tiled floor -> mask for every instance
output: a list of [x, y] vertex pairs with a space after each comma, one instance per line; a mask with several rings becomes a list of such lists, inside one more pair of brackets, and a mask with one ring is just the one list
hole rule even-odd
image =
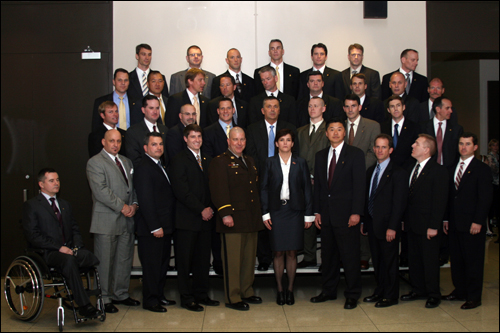
[[[262, 305], [252, 305], [249, 312], [240, 312], [228, 309], [222, 305], [218, 307], [206, 307], [205, 312], [195, 313], [181, 308], [177, 305], [169, 307], [167, 313], [157, 314], [135, 307], [118, 306], [120, 311], [115, 314], [108, 314], [105, 322], [91, 321], [75, 325], [71, 313], [66, 311], [65, 331], [231, 331], [309, 331], [313, 332], [328, 331], [395, 331], [399, 332], [420, 331], [499, 331], [499, 246], [489, 239], [487, 243], [483, 305], [473, 310], [465, 311], [460, 309], [461, 302], [444, 302], [436, 309], [424, 309], [425, 301], [406, 302], [386, 309], [377, 309], [371, 304], [360, 302], [355, 310], [343, 310], [343, 290], [339, 290], [339, 300], [318, 304], [309, 303], [309, 299], [320, 292], [321, 277], [317, 275], [302, 275], [297, 278], [295, 289], [296, 304], [292, 306], [278, 306], [275, 302], [274, 277], [269, 275], [256, 277], [255, 286], [256, 294], [262, 297], [264, 301]], [[28, 323], [17, 320], [10, 311], [2, 296], [1, 317], [1, 331], [57, 331], [56, 318], [56, 302], [49, 300], [45, 302], [42, 313], [36, 322]], [[210, 297], [219, 300], [223, 303], [223, 284], [221, 279], [212, 277]], [[447, 294], [453, 290], [449, 268], [442, 268], [441, 273], [441, 286], [443, 294]], [[372, 294], [374, 286], [373, 273], [363, 275], [363, 291], [362, 298]], [[179, 301], [175, 278], [168, 278], [166, 297]], [[132, 297], [141, 300], [141, 281], [135, 277], [131, 284]], [[401, 293], [406, 293], [411, 289], [406, 282], [401, 281]], [[342, 279], [341, 288], [345, 285]]]

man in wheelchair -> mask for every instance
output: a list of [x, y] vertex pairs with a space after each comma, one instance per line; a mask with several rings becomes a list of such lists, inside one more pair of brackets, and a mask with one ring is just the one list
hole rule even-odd
[[58, 174], [54, 169], [47, 168], [41, 170], [38, 175], [38, 184], [42, 193], [24, 203], [22, 224], [27, 240], [31, 247], [37, 250], [42, 250], [42, 255], [48, 266], [58, 269], [66, 279], [74, 297], [75, 302], [79, 307], [78, 313], [83, 317], [90, 318], [98, 316], [100, 312], [92, 305], [83, 285], [79, 269], [81, 267], [91, 267], [99, 264], [98, 258], [91, 252], [83, 248], [83, 243], [79, 228], [73, 216], [70, 204], [66, 201], [55, 197], [60, 188], [60, 182]]

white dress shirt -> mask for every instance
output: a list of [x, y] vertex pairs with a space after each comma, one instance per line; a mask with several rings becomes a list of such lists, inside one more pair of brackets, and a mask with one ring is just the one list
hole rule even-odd
[[[356, 120], [353, 123], [354, 125], [353, 130], [353, 134], [355, 138], [357, 131], [357, 130], [359, 126], [359, 121], [360, 123], [361, 116], [358, 116]], [[350, 133], [349, 133], [351, 129], [351, 122], [348, 118], [347, 120], [347, 138], [348, 138]]]
[[338, 164], [339, 156], [342, 150], [344, 144], [343, 140], [336, 148], [332, 148], [334, 147], [330, 146], [327, 163], [327, 179], [328, 181], [330, 164], [333, 154], [333, 150], [335, 149], [336, 163], [337, 164]]
[[415, 170], [417, 164], [420, 164], [420, 166], [419, 170], [417, 174], [417, 180], [420, 175], [426, 164], [430, 159], [432, 157], [430, 157], [420, 163], [417, 162], [411, 172], [411, 175], [409, 181], [409, 185], [411, 185], [411, 181], [413, 177], [413, 174]]
[[394, 136], [394, 133], [395, 125], [398, 124], [398, 136], [402, 135], [401, 134], [401, 131], [404, 124], [404, 115], [399, 122], [400, 123], [396, 123], [394, 119], [392, 118], [391, 122], [392, 126], [391, 125], [392, 130], [391, 132], [391, 136]]
[[453, 181], [455, 182], [458, 173], [460, 168], [460, 164], [464, 161], [464, 165], [462, 171], [462, 178], [468, 166], [474, 157], [474, 155], [464, 160], [461, 159], [463, 158], [460, 158], [455, 170], [454, 175]]
[[150, 122], [145, 118], [144, 117], [144, 121], [149, 131], [152, 132], [154, 131], [153, 126], [156, 126], [156, 131], [159, 133], [158, 125], [157, 122], [153, 123]]

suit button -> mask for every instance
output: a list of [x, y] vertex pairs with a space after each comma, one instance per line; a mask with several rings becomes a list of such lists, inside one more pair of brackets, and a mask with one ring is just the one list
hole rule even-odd
[[328, 197], [331, 197], [331, 195], [328, 195]]

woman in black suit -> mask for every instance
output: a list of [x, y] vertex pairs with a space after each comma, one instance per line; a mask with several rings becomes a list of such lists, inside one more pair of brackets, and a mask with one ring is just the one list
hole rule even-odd
[[[309, 228], [314, 220], [312, 212], [312, 197], [311, 182], [306, 161], [302, 158], [293, 156], [291, 151], [294, 144], [294, 133], [288, 129], [282, 129], [276, 133], [275, 143], [280, 153], [267, 159], [261, 186], [261, 200], [264, 225], [271, 231], [271, 241], [274, 254], [274, 269], [278, 288], [277, 305], [289, 304], [294, 304], [293, 286], [297, 265], [297, 250], [303, 249], [303, 229]], [[288, 279], [288, 287], [285, 293], [281, 284], [285, 266], [285, 252], [286, 254], [286, 268]]]

